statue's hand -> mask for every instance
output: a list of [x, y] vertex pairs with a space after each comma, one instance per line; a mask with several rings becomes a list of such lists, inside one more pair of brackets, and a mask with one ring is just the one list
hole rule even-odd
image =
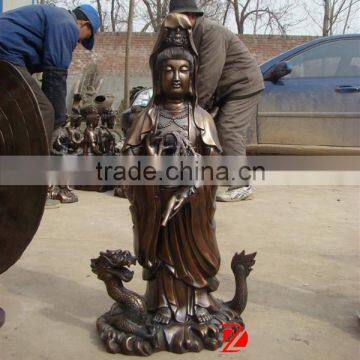
[[157, 155], [156, 148], [152, 143], [152, 135], [151, 133], [147, 135], [145, 141], [145, 146], [147, 154], [148, 155], [152, 156], [156, 156]]
[[170, 219], [176, 215], [177, 213], [182, 207], [185, 204], [187, 196], [187, 193], [183, 192], [180, 192], [180, 193], [173, 195], [170, 199], [168, 203], [165, 211], [163, 215], [162, 226], [166, 227]]

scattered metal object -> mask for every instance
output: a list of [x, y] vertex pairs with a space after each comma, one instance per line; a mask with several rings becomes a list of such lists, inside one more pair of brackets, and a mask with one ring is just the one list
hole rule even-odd
[[53, 186], [49, 188], [48, 193], [48, 198], [54, 200], [58, 200], [63, 204], [69, 204], [76, 203], [79, 201], [77, 195], [76, 195], [71, 187], [63, 185], [64, 186]]
[[[97, 326], [100, 337], [109, 352], [130, 355], [147, 356], [160, 351], [167, 351], [177, 353], [198, 352], [204, 349], [217, 350], [222, 344], [222, 323], [244, 324], [241, 317], [247, 303], [247, 279], [255, 262], [256, 253], [247, 255], [244, 251], [233, 256], [231, 267], [235, 277], [236, 289], [233, 299], [227, 302], [217, 299], [213, 294], [220, 284], [216, 277], [220, 266], [220, 255], [216, 239], [214, 218], [216, 186], [209, 185], [197, 186], [176, 186], [142, 185], [144, 186], [126, 186], [125, 191], [130, 204], [134, 228], [135, 257], [128, 251], [109, 251], [101, 253], [99, 258], [92, 260], [91, 265], [93, 272], [105, 283], [109, 296], [116, 301], [111, 310], [98, 319]], [[197, 54], [191, 40], [191, 26], [183, 15], [171, 14], [165, 22], [151, 58], [154, 86], [154, 96], [149, 106], [136, 116], [135, 123], [127, 135], [122, 152], [124, 156], [140, 155], [145, 156], [192, 156], [218, 155], [221, 151], [213, 118], [197, 105], [196, 82]], [[143, 267], [143, 278], [147, 283], [146, 294], [142, 296], [124, 287], [124, 282], [132, 281], [133, 273], [129, 268], [137, 261]], [[175, 41], [178, 37], [169, 35], [173, 32], [180, 33], [183, 40], [185, 36], [189, 41]]]

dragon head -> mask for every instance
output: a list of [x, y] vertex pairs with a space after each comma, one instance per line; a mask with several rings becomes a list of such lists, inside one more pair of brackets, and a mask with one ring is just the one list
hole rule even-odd
[[99, 258], [91, 260], [91, 268], [93, 272], [97, 275], [100, 280], [104, 281], [116, 278], [117, 279], [126, 282], [130, 282], [133, 278], [134, 272], [129, 270], [132, 265], [136, 265], [136, 258], [128, 251], [124, 251], [120, 250], [112, 251], [109, 250], [105, 252], [101, 252]]
[[239, 273], [243, 271], [246, 278], [250, 273], [251, 272], [253, 267], [255, 264], [255, 258], [257, 254], [258, 253], [246, 254], [244, 250], [240, 253], [236, 253], [233, 257], [231, 264], [232, 271], [235, 273]]

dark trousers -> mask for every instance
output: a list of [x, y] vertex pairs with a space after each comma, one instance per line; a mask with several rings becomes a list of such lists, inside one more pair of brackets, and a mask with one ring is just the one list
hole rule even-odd
[[219, 107], [219, 111], [215, 119], [220, 142], [222, 146], [224, 156], [246, 156], [246, 150], [248, 135], [251, 125], [251, 124], [256, 122], [257, 112], [257, 107], [261, 97], [261, 92], [247, 97], [224, 101]]
[[40, 87], [35, 79], [33, 78], [25, 67], [15, 66], [20, 71], [24, 78], [31, 88], [38, 102], [39, 106], [43, 119], [46, 130], [49, 147], [52, 138], [52, 134], [54, 129], [54, 123], [55, 115], [54, 110], [52, 105]]

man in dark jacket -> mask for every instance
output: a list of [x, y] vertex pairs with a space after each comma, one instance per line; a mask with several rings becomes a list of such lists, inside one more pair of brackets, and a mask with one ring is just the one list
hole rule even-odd
[[[66, 117], [66, 86], [67, 72], [72, 59], [72, 54], [78, 42], [82, 43], [85, 48], [92, 50], [94, 43], [94, 37], [100, 26], [100, 19], [96, 10], [91, 5], [81, 5], [72, 12], [59, 7], [44, 5], [30, 5], [6, 12], [0, 16], [0, 61], [5, 61], [14, 65], [22, 74], [36, 95], [50, 138], [52, 130], [64, 124]], [[42, 90], [31, 75], [43, 72]]]
[[[197, 6], [195, 0], [171, 0], [169, 11], [185, 14], [193, 25], [193, 38], [198, 51], [200, 64], [198, 85], [199, 105], [211, 112], [215, 108], [219, 108], [215, 119], [220, 140], [223, 150], [223, 156], [245, 156], [248, 135], [251, 123], [255, 120], [259, 100], [264, 86], [263, 77], [256, 61], [239, 37], [221, 25], [204, 17], [204, 13]], [[251, 186], [231, 187], [223, 194], [218, 195], [218, 201], [237, 201], [247, 199], [252, 193]]]

